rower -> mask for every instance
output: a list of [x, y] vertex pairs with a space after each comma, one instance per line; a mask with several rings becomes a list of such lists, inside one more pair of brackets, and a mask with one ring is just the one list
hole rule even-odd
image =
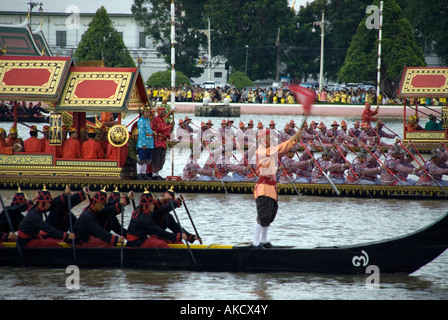
[[409, 183], [404, 179], [397, 176], [398, 173], [404, 173], [418, 175], [423, 168], [421, 165], [419, 168], [411, 168], [403, 164], [403, 157], [404, 152], [399, 145], [394, 145], [387, 154], [384, 163], [385, 168], [382, 169], [380, 176], [381, 184], [384, 185], [409, 185]]
[[281, 158], [279, 170], [279, 183], [290, 183], [290, 179], [295, 181], [294, 175], [298, 169], [302, 169], [307, 167], [312, 163], [313, 159], [304, 160], [302, 161], [293, 159], [296, 152], [295, 148], [291, 148], [291, 149], [287, 151], [285, 155]]
[[414, 185], [423, 186], [437, 186], [435, 185], [444, 186], [448, 186], [448, 181], [443, 180], [443, 175], [448, 175], [448, 167], [445, 163], [441, 164], [439, 160], [441, 155], [439, 150], [436, 149], [431, 151], [430, 160], [426, 162], [425, 167], [425, 172], [421, 173], [418, 180]]
[[369, 184], [379, 184], [379, 180], [377, 175], [380, 173], [381, 169], [379, 166], [370, 168], [367, 167], [367, 163], [368, 152], [363, 148], [357, 153], [357, 157], [353, 161], [351, 165], [351, 170], [348, 171], [347, 177], [345, 181], [346, 184], [360, 184], [364, 185]]
[[340, 163], [334, 163], [331, 161], [332, 157], [331, 151], [328, 147], [324, 147], [321, 157], [316, 160], [319, 166], [313, 167], [312, 178], [312, 183], [328, 183], [328, 180], [324, 177], [324, 172], [331, 172], [337, 170], [345, 170], [351, 165], [347, 162], [342, 164]]
[[72, 224], [76, 223], [77, 217], [71, 212], [69, 212], [68, 201], [68, 197], [70, 197], [71, 208], [73, 208], [85, 200], [90, 193], [88, 187], [84, 187], [82, 191], [72, 193], [71, 189], [67, 186], [63, 194], [53, 199], [49, 211], [48, 217], [46, 218], [46, 222], [59, 230], [66, 232], [70, 230], [70, 219], [72, 220]]
[[75, 238], [75, 233], [68, 233], [57, 229], [44, 220], [43, 217], [50, 208], [51, 207], [52, 197], [49, 191], [44, 188], [43, 190], [39, 191], [35, 199], [35, 205], [29, 209], [26, 216], [20, 223], [18, 229], [18, 236], [17, 243], [22, 247], [60, 247], [59, 242], [67, 242]]
[[155, 248], [153, 247], [169, 248], [168, 244], [176, 243], [180, 245], [182, 240], [186, 240], [191, 243], [200, 239], [195, 235], [188, 233], [185, 229], [181, 229], [179, 225], [169, 212], [181, 206], [184, 200], [182, 196], [174, 200], [170, 198], [163, 206], [155, 209], [155, 199], [149, 191], [146, 190], [141, 196], [139, 206], [133, 211], [131, 220], [128, 227], [127, 240], [127, 247], [138, 247]]
[[124, 236], [119, 236], [112, 234], [103, 227], [100, 223], [100, 218], [110, 215], [116, 215], [117, 209], [121, 204], [126, 205], [126, 198], [120, 198], [119, 203], [115, 203], [106, 207], [107, 197], [107, 193], [104, 189], [95, 193], [95, 194], [91, 199], [89, 206], [85, 208], [77, 220], [74, 225], [74, 229], [76, 236], [76, 244], [85, 247], [114, 247], [119, 243], [124, 243], [125, 239]]
[[13, 229], [12, 231], [7, 219], [5, 209], [0, 214], [0, 231], [6, 232], [17, 231], [19, 224], [24, 218], [23, 212], [28, 211], [34, 204], [34, 199], [29, 201], [23, 191], [19, 188], [17, 192], [14, 195], [10, 205], [6, 207], [6, 211], [7, 211], [12, 224]]

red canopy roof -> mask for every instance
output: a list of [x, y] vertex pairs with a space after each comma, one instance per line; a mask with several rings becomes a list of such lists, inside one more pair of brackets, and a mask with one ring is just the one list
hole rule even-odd
[[14, 56], [4, 55], [0, 57], [0, 99], [18, 101], [24, 100], [29, 101], [44, 101], [55, 102], [59, 100], [63, 86], [67, 77], [69, 68], [73, 63], [71, 57], [50, 57]]
[[448, 97], [448, 67], [405, 67], [398, 92], [398, 96], [408, 98], [431, 97]]
[[140, 104], [145, 104], [148, 100], [141, 75], [137, 68], [108, 68], [86, 67], [71, 67], [69, 73], [61, 98], [56, 108], [56, 111], [79, 111], [102, 112], [126, 112], [131, 101], [131, 96], [134, 98], [133, 103]]

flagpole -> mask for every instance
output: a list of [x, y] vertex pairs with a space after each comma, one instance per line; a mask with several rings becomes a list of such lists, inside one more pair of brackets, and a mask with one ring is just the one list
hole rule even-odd
[[[175, 4], [173, 0], [171, 2], [171, 68], [172, 66], [171, 75], [171, 105], [170, 109], [172, 113], [172, 132], [174, 132], [174, 121], [175, 99], [175, 84], [176, 80], [175, 63]], [[174, 176], [174, 147], [171, 152], [172, 160], [172, 170], [171, 175]]]
[[383, 14], [383, 1], [380, 1], [380, 16], [379, 27], [378, 46], [378, 53], [377, 72], [377, 90], [376, 94], [377, 100], [377, 107], [378, 107], [380, 103], [378, 98], [380, 95], [380, 91], [381, 63], [381, 46], [382, 34]]

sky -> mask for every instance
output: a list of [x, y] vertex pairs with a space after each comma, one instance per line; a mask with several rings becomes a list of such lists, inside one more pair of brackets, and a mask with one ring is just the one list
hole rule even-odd
[[[307, 2], [311, 2], [314, 0], [295, 0], [295, 5], [294, 3], [295, 10], [298, 10], [302, 4], [303, 7], [304, 6], [305, 6]], [[290, 5], [291, 7], [294, 2], [294, 0], [288, 0], [289, 5]]]

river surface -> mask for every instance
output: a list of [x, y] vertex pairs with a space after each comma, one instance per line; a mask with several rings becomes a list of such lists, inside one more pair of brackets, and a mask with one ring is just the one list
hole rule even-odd
[[[347, 276], [283, 273], [261, 274], [232, 273], [143, 271], [112, 269], [80, 269], [80, 289], [71, 289], [66, 286], [67, 274], [65, 269], [10, 268], [0, 267], [1, 299], [28, 299], [51, 300], [80, 299], [84, 300], [111, 299], [141, 300], [145, 299], [168, 300], [311, 300], [319, 299], [338, 300], [448, 300], [448, 253], [445, 253], [410, 276], [398, 275], [380, 275], [380, 288], [374, 290], [366, 284], [368, 275]], [[306, 196], [279, 196], [279, 214], [269, 230], [268, 240], [275, 245], [292, 245], [305, 248], [321, 246], [347, 245], [386, 239], [412, 232], [429, 224], [447, 212], [447, 202], [442, 200], [415, 200], [367, 199]], [[251, 242], [256, 213], [253, 195], [235, 194], [196, 194], [184, 194], [198, 231], [205, 244], [230, 244], [247, 243]], [[282, 116], [257, 116], [243, 115], [235, 122], [252, 120], [256, 123], [261, 120], [266, 125], [272, 118], [283, 127], [290, 117]], [[194, 232], [184, 209], [179, 207], [176, 211], [184, 228]], [[402, 122], [392, 119], [385, 123], [393, 130], [401, 135]], [[15, 190], [0, 190], [4, 202], [9, 205]], [[334, 120], [343, 120], [336, 117], [314, 117], [315, 121], [323, 121], [328, 125]], [[169, 156], [162, 175], [170, 174], [171, 161]], [[72, 210], [78, 215], [88, 203], [83, 202]], [[125, 227], [129, 221], [131, 209], [128, 205], [125, 215]], [[27, 129], [18, 127], [22, 137], [27, 137]], [[174, 170], [181, 170], [184, 164], [175, 163]], [[29, 199], [35, 190], [24, 190]], [[221, 119], [212, 118], [216, 128]], [[203, 120], [188, 114], [195, 122]], [[9, 130], [9, 124], [0, 124], [4, 129]], [[351, 128], [352, 119], [345, 119]], [[52, 191], [54, 196], [61, 191]], [[300, 117], [295, 121], [300, 123]]]

